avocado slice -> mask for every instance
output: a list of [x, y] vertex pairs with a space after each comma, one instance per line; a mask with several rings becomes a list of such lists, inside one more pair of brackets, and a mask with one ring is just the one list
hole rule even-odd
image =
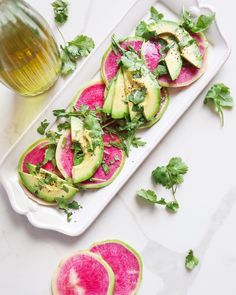
[[197, 68], [201, 68], [202, 66], [202, 57], [198, 47], [195, 41], [187, 31], [183, 28], [179, 26], [176, 22], [163, 20], [154, 23], [150, 23], [147, 28], [151, 31], [155, 31], [157, 34], [159, 36], [163, 34], [171, 34], [175, 37], [181, 48], [181, 54], [183, 58], [184, 58]]
[[146, 95], [143, 102], [139, 105], [143, 107], [143, 113], [146, 120], [149, 121], [157, 114], [160, 108], [161, 98], [160, 87], [156, 79], [152, 78], [150, 74], [145, 74], [147, 75], [140, 77], [142, 78], [134, 78], [134, 81], [140, 85], [140, 87], [145, 87], [146, 89]]
[[164, 59], [169, 73], [172, 80], [176, 80], [178, 77], [182, 68], [183, 63], [180, 52], [179, 47], [176, 41], [169, 35], [163, 35], [162, 34], [161, 39], [165, 40], [170, 47]]
[[112, 109], [113, 99], [115, 91], [115, 79], [113, 79], [110, 84], [110, 86], [107, 93], [105, 101], [103, 107], [103, 112], [107, 114], [111, 114]]
[[28, 163], [28, 168], [31, 173], [27, 173], [19, 171], [20, 178], [23, 184], [28, 190], [39, 198], [49, 203], [55, 203], [57, 198], [64, 198], [67, 200], [71, 199], [78, 191], [78, 189], [70, 185], [64, 180], [59, 177], [55, 174], [41, 168], [38, 173], [36, 170], [36, 166]]
[[[95, 172], [100, 165], [102, 161], [103, 157], [103, 148], [104, 150], [102, 138], [95, 137], [93, 138], [90, 134], [90, 130], [84, 128], [84, 124], [82, 120], [76, 117], [72, 117], [71, 124], [71, 133], [73, 142], [79, 142], [83, 153], [84, 153], [84, 157], [81, 163], [72, 167], [72, 179], [75, 184], [82, 182], [92, 177]], [[95, 149], [93, 147], [96, 142]]]
[[125, 91], [128, 102], [128, 108], [131, 121], [137, 116], [137, 112], [133, 111], [133, 103], [128, 100], [128, 96], [132, 93], [131, 92], [140, 88], [138, 84], [133, 80], [132, 75], [128, 70], [124, 70], [123, 73], [123, 75], [125, 83]]
[[119, 69], [116, 80], [115, 84], [115, 88], [113, 100], [112, 107], [111, 117], [114, 119], [121, 119], [125, 117], [128, 113], [128, 105], [126, 100], [125, 85], [123, 74], [121, 69]]

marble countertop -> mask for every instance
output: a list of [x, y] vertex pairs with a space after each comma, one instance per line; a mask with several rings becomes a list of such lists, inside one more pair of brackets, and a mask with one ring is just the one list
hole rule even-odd
[[[204, 91], [184, 116], [169, 133], [91, 227], [80, 237], [68, 237], [58, 233], [34, 228], [24, 216], [20, 216], [12, 210], [5, 192], [0, 186], [1, 203], [0, 208], [0, 294], [11, 295], [50, 295], [50, 283], [52, 274], [60, 259], [70, 252], [86, 248], [94, 241], [113, 238], [124, 240], [142, 253], [145, 269], [145, 276], [139, 295], [196, 295], [201, 294], [236, 295], [235, 275], [236, 271], [236, 237], [235, 233], [236, 215], [236, 192], [234, 162], [236, 164], [236, 142], [235, 131], [236, 121], [235, 110], [225, 112], [225, 127], [221, 128], [218, 117], [203, 105]], [[100, 42], [132, 4], [134, 0], [122, 0], [116, 1], [102, 0], [98, 1], [92, 0], [83, 1], [71, 0], [71, 15], [68, 22], [63, 26], [62, 31], [68, 41], [81, 32], [92, 36], [96, 43]], [[189, 166], [189, 172], [186, 176], [184, 184], [179, 188], [178, 195], [180, 206], [178, 214], [170, 214], [161, 208], [140, 205], [135, 196], [135, 191], [141, 187], [152, 187], [150, 173], [157, 165], [166, 163], [173, 156], [181, 156]], [[0, 150], [0, 158], [6, 152], [37, 114], [48, 102], [53, 94], [63, 85], [64, 81], [60, 80], [51, 92], [36, 99], [19, 97], [0, 84], [0, 115], [1, 119], [0, 134], [1, 141]], [[234, 71], [236, 55], [236, 35], [232, 33], [231, 23], [235, 16], [235, 4], [228, 5], [220, 0], [207, 0], [208, 4], [214, 5], [221, 28], [232, 45], [233, 50], [230, 58], [213, 82], [223, 82], [231, 87], [233, 96], [236, 97], [235, 75]], [[28, 0], [28, 2], [41, 12], [55, 30], [49, 1]], [[185, 257], [189, 248], [193, 248], [201, 263], [191, 273], [186, 271], [184, 265]]]

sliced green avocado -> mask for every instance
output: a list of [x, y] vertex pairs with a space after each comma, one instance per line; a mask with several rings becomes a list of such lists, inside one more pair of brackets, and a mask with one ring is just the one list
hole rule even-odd
[[176, 22], [162, 20], [164, 21], [157, 21], [159, 22], [149, 24], [148, 27], [150, 31], [154, 31], [158, 34], [156, 35], [168, 34], [172, 34], [176, 39], [181, 49], [181, 54], [183, 58], [184, 58], [196, 67], [201, 69], [202, 65], [202, 57], [198, 47], [195, 41], [187, 31], [183, 28], [179, 26]]
[[67, 200], [71, 199], [78, 191], [78, 189], [70, 185], [65, 181], [59, 177], [55, 174], [41, 168], [39, 172], [35, 172], [36, 166], [28, 163], [28, 168], [31, 174], [22, 172], [19, 172], [20, 177], [23, 184], [29, 191], [41, 199], [47, 202], [52, 203], [56, 202], [56, 198], [64, 198]]
[[121, 119], [125, 117], [128, 113], [128, 105], [126, 99], [125, 88], [125, 84], [123, 74], [121, 69], [119, 69], [116, 80], [115, 84], [115, 88], [113, 100], [112, 107], [111, 117], [114, 119]]
[[103, 107], [103, 112], [107, 114], [111, 114], [112, 110], [113, 99], [115, 91], [115, 80], [114, 78], [111, 82], [110, 86], [107, 93], [105, 101]]
[[[71, 122], [71, 127], [72, 141], [79, 141], [82, 151], [84, 155], [82, 162], [72, 168], [72, 179], [75, 184], [82, 182], [92, 177], [95, 172], [100, 165], [103, 159], [103, 148], [104, 150], [102, 138], [103, 137], [99, 138], [90, 136], [90, 130], [84, 128], [84, 125], [81, 119], [75, 117]], [[95, 145], [95, 148], [92, 147]]]
[[73, 182], [76, 184], [84, 181], [87, 180], [92, 177], [98, 168], [100, 166], [103, 159], [103, 145], [101, 144], [101, 145], [96, 147], [93, 152], [94, 153], [86, 153], [83, 160], [80, 165], [73, 166], [72, 170], [72, 174]]
[[164, 39], [170, 47], [165, 57], [165, 62], [168, 69], [168, 71], [172, 80], [176, 80], [178, 77], [182, 68], [183, 63], [182, 60], [178, 44], [177, 43], [171, 36], [167, 35], [163, 35], [162, 34], [161, 39]]
[[[123, 75], [125, 83], [125, 91], [127, 99], [131, 92], [139, 88], [137, 84], [132, 78], [132, 74], [127, 70], [124, 70]], [[133, 111], [133, 103], [128, 100], [128, 108], [131, 121], [137, 116], [137, 112]]]
[[160, 108], [161, 99], [160, 88], [159, 83], [148, 74], [145, 75], [140, 78], [134, 78], [134, 81], [138, 83], [141, 87], [145, 87], [146, 89], [146, 95], [143, 102], [139, 105], [143, 107], [143, 113], [146, 120], [149, 121], [153, 119], [154, 117], [158, 112]]

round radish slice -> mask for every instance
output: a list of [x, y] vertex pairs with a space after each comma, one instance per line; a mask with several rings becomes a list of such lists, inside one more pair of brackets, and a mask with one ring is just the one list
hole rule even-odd
[[120, 241], [114, 240], [99, 242], [92, 245], [90, 251], [101, 256], [110, 266], [114, 273], [115, 277], [115, 286], [114, 295], [128, 295], [135, 294], [139, 288], [140, 283], [142, 278], [142, 262], [140, 257], [138, 253], [128, 245]]
[[[108, 86], [111, 80], [115, 77], [119, 69], [118, 64], [119, 59], [120, 61], [121, 55], [119, 52], [116, 55], [115, 53], [110, 46], [105, 53], [102, 60], [101, 67], [101, 73], [103, 80], [107, 86]], [[140, 38], [128, 38], [120, 43], [121, 47], [127, 50], [127, 46], [131, 46], [133, 49], [139, 53], [141, 53], [141, 50], [144, 40]]]
[[[35, 165], [39, 163], [43, 162], [47, 148], [48, 148], [48, 140], [45, 138], [39, 140], [35, 142], [27, 148], [27, 149], [21, 156], [18, 165], [18, 170], [23, 172], [28, 173], [28, 169], [26, 164], [29, 163]], [[55, 172], [55, 169], [52, 162], [50, 160], [49, 162], [42, 166], [42, 168], [51, 172]]]
[[[118, 142], [118, 137], [115, 135], [104, 134], [103, 138], [104, 144], [104, 148], [103, 161], [108, 167], [109, 171], [105, 171], [102, 165], [98, 168], [93, 176], [90, 180], [83, 182], [79, 184], [80, 187], [89, 188], [99, 188], [104, 187], [108, 185], [117, 177], [123, 166], [125, 161], [125, 154], [123, 150], [119, 148], [110, 145], [110, 142]], [[63, 176], [67, 179], [72, 177], [72, 168], [74, 164], [74, 153], [71, 148], [72, 144], [71, 137], [71, 133], [68, 129], [61, 137], [58, 143], [56, 153], [56, 158], [57, 166]]]
[[103, 82], [99, 81], [95, 81], [88, 84], [81, 89], [79, 91], [76, 95], [72, 103], [72, 108], [76, 110], [78, 110], [81, 106], [82, 105], [86, 105], [90, 109], [95, 111], [96, 107], [101, 108], [103, 107], [104, 99], [105, 84]]
[[54, 275], [52, 282], [52, 291], [53, 295], [112, 295], [114, 287], [114, 275], [111, 269], [107, 263], [97, 255], [94, 254], [88, 251], [83, 251], [68, 257], [61, 261]]

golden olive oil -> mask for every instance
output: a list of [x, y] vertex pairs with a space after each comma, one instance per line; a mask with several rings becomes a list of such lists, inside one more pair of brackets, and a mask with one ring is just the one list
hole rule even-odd
[[61, 63], [58, 48], [51, 32], [45, 20], [26, 3], [18, 0], [0, 0], [0, 78], [4, 84], [22, 95], [33, 96], [43, 92], [53, 85], [59, 75]]

